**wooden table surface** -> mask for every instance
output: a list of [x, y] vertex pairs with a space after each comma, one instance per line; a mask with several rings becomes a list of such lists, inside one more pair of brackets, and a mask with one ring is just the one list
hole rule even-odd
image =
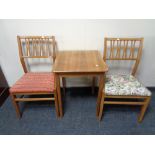
[[55, 74], [56, 80], [56, 84], [58, 99], [59, 113], [61, 118], [63, 116], [63, 112], [61, 95], [60, 82], [61, 77], [68, 77], [87, 76], [92, 76], [93, 78], [97, 76], [99, 77], [99, 90], [97, 102], [97, 107], [96, 114], [98, 118], [100, 106], [100, 101], [104, 85], [105, 72], [108, 71], [108, 68], [101, 55], [98, 51], [92, 50], [87, 51], [83, 51], [79, 50], [81, 51], [59, 51], [57, 54], [55, 62], [53, 67], [53, 71]]
[[97, 51], [60, 51], [57, 55], [53, 69], [53, 72], [58, 73], [66, 73], [64, 72], [71, 73], [80, 73], [80, 72], [84, 73], [93, 72], [93, 73], [98, 72], [106, 72], [108, 69], [107, 65], [104, 62], [102, 58], [100, 53]]

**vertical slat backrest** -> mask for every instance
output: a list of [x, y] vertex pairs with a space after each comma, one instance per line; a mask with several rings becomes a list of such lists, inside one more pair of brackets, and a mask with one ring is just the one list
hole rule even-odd
[[134, 75], [135, 75], [137, 69], [140, 61], [142, 52], [143, 44], [143, 38], [105, 38], [104, 41], [104, 55], [103, 57], [104, 61], [109, 60], [122, 60], [135, 61], [134, 66], [133, 66], [131, 74]]
[[55, 61], [56, 55], [56, 50], [55, 45], [56, 47], [55, 37], [53, 36], [17, 36], [18, 45], [19, 51], [19, 55], [21, 63], [23, 67], [25, 74], [27, 71], [27, 69], [24, 58], [25, 59], [30, 58], [49, 58], [53, 59], [53, 63]]

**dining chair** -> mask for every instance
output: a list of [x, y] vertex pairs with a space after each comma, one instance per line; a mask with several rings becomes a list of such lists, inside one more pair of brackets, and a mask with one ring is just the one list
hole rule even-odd
[[24, 71], [24, 75], [10, 88], [10, 92], [13, 104], [15, 108], [17, 116], [19, 119], [21, 116], [20, 107], [18, 103], [20, 102], [31, 101], [54, 101], [55, 103], [56, 114], [58, 118], [59, 117], [59, 113], [57, 95], [56, 87], [55, 82], [54, 73], [50, 72], [30, 72], [28, 68], [28, 61], [25, 59], [33, 59], [31, 60], [38, 59], [49, 59], [54, 63], [56, 56], [55, 46], [56, 42], [54, 36], [17, 36], [18, 45], [19, 53], [20, 60]]
[[119, 64], [124, 61], [125, 63], [131, 61], [133, 62], [132, 68], [130, 74], [123, 74], [105, 75], [105, 83], [100, 102], [99, 120], [101, 120], [104, 106], [105, 104], [109, 104], [130, 105], [137, 105], [141, 106], [141, 110], [138, 119], [139, 123], [143, 120], [144, 114], [149, 104], [151, 97], [151, 92], [140, 82], [138, 80], [135, 76], [141, 57], [142, 53], [143, 43], [144, 38], [105, 38], [104, 41], [104, 54], [103, 58], [105, 62], [109, 61], [110, 65], [113, 61], [118, 61]]

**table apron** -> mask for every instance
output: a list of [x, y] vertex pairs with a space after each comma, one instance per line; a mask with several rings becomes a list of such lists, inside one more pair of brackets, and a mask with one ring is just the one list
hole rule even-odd
[[55, 75], [57, 75], [61, 77], [83, 77], [86, 76], [84, 77], [89, 76], [93, 76], [91, 77], [97, 76], [101, 76], [105, 74], [105, 72], [101, 72], [103, 73], [55, 73]]

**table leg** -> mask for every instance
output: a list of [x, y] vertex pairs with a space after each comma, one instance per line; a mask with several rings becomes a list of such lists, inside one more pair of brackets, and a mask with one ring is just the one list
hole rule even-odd
[[62, 80], [63, 92], [64, 97], [65, 95], [66, 83], [66, 79], [63, 77], [62, 76]]
[[94, 95], [95, 91], [95, 82], [96, 78], [94, 77], [93, 76], [92, 83], [92, 95]]
[[98, 94], [97, 103], [96, 114], [97, 118], [99, 116], [100, 106], [102, 96], [102, 92], [105, 84], [105, 74], [101, 75], [100, 75], [99, 79], [100, 77], [99, 82], [99, 87]]
[[58, 103], [60, 116], [61, 118], [63, 115], [63, 111], [62, 104], [61, 93], [60, 80], [60, 76], [56, 74], [56, 86], [58, 99]]

